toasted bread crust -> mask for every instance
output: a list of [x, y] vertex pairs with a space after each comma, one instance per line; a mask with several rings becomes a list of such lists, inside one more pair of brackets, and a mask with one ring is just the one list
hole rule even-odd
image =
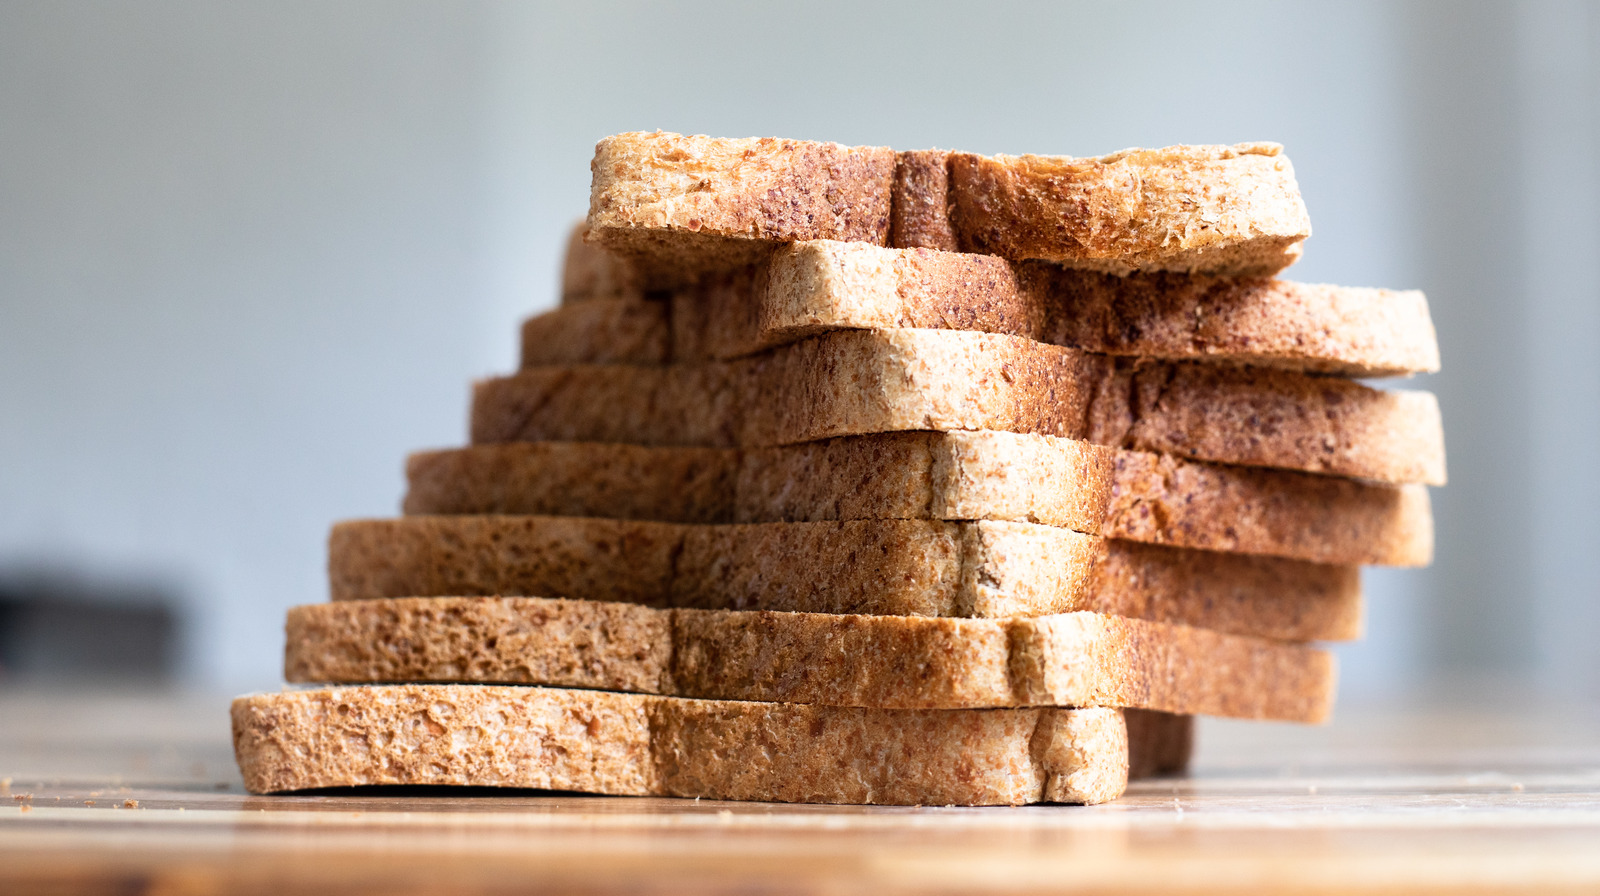
[[947, 164], [948, 153], [936, 150], [898, 152], [892, 198], [891, 226], [888, 245], [905, 248], [916, 247], [952, 251], [959, 251], [960, 243], [949, 221], [949, 180]]
[[[1007, 805], [1044, 801], [1095, 803], [1116, 799], [1126, 786], [1130, 747], [1122, 714], [1113, 708], [917, 711], [713, 701], [547, 688], [415, 684], [322, 689], [242, 696], [231, 705], [235, 754], [247, 788], [254, 793], [379, 784], [525, 787], [598, 793], [817, 803]], [[1159, 726], [1155, 746], [1164, 750], [1175, 726], [1159, 717], [1140, 723]], [[1152, 761], [1136, 752], [1142, 768]]]

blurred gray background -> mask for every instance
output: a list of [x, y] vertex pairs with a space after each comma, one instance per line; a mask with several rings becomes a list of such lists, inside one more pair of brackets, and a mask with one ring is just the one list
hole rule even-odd
[[11, 678], [149, 674], [204, 688], [256, 689], [279, 682], [284, 608], [325, 599], [324, 537], [334, 519], [396, 513], [406, 452], [463, 442], [469, 380], [512, 368], [518, 319], [551, 305], [565, 228], [585, 211], [592, 144], [607, 133], [652, 128], [732, 136], [775, 135], [894, 146], [1094, 155], [1133, 145], [1274, 140], [1287, 144], [1317, 231], [1293, 279], [1426, 289], [1438, 327], [1446, 372], [1411, 384], [1438, 391], [1446, 419], [1452, 484], [1437, 492], [1439, 560], [1429, 571], [1370, 574], [1369, 640], [1341, 650], [1346, 700], [1403, 700], [1438, 689], [1516, 699], [1600, 695], [1600, 317], [1600, 7], [1590, 3], [692, 3], [67, 3], [0, 2], [0, 662]]

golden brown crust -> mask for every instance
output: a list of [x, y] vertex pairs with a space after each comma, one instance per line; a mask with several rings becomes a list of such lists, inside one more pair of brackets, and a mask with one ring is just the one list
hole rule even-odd
[[1339, 640], [1359, 634], [1360, 590], [1353, 568], [1233, 554], [1139, 545], [1020, 523], [943, 523], [884, 521], [850, 524], [785, 523], [732, 526], [698, 526], [572, 517], [456, 516], [346, 522], [334, 527], [329, 546], [329, 581], [334, 600], [443, 596], [547, 596], [671, 607], [991, 618], [1088, 610], [1190, 625], [1231, 633], [1291, 640]]
[[474, 396], [471, 430], [473, 443], [553, 440], [726, 447], [774, 446], [868, 433], [913, 430], [997, 430], [1081, 438], [1109, 446], [1170, 453], [1198, 460], [1309, 471], [1389, 482], [1445, 482], [1442, 428], [1435, 399], [1430, 393], [1376, 390], [1352, 381], [1266, 369], [1185, 363], [1121, 361], [999, 334], [940, 330], [894, 329], [833, 332], [739, 361], [673, 365], [659, 368], [596, 365], [532, 368], [510, 377], [479, 381]]
[[939, 150], [898, 152], [892, 196], [892, 214], [888, 245], [903, 248], [922, 248], [957, 251], [959, 243], [949, 221], [947, 153]]
[[613, 794], [822, 803], [1004, 805], [1046, 801], [1099, 803], [1117, 798], [1125, 787], [1130, 747], [1122, 714], [1113, 708], [919, 711], [726, 702], [546, 688], [415, 684], [294, 691], [238, 697], [231, 706], [235, 752], [247, 789], [254, 793], [380, 784], [525, 787]]
[[882, 518], [1018, 521], [1063, 527], [1098, 534], [1108, 506], [1115, 453], [1082, 441], [984, 431], [943, 433], [925, 432], [886, 433], [738, 452], [733, 523]]
[[466, 682], [581, 687], [699, 698], [910, 709], [944, 709], [1030, 706], [1118, 706], [1184, 713], [1313, 722], [1324, 720], [1333, 688], [1331, 656], [1313, 648], [1153, 622], [1086, 613], [1023, 619], [958, 619], [648, 608], [603, 602], [501, 597], [439, 597], [346, 602], [297, 607], [288, 614], [285, 674], [289, 682]]

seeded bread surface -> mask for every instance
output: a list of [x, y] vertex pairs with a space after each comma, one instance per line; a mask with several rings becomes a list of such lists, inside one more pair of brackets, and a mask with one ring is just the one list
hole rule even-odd
[[[381, 784], [522, 787], [609, 794], [846, 804], [1014, 805], [1041, 801], [1099, 803], [1119, 797], [1126, 785], [1130, 746], [1121, 712], [1105, 708], [919, 711], [715, 701], [549, 688], [432, 684], [319, 688], [240, 697], [231, 705], [235, 753], [247, 789], [255, 793]], [[1174, 725], [1155, 718], [1155, 747], [1167, 749]]]

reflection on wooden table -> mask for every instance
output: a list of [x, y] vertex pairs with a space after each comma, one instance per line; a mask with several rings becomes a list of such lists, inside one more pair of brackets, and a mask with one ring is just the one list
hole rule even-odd
[[227, 739], [226, 698], [161, 696], [90, 697], [23, 693], [0, 696], [0, 892], [286, 893], [334, 887], [343, 893], [654, 892], [1128, 889], [1135, 891], [1494, 891], [1527, 887], [1592, 892], [1600, 888], [1600, 714], [1588, 709], [1362, 711], [1349, 708], [1325, 728], [1206, 722], [1192, 777], [1135, 783], [1123, 799], [1105, 806], [978, 809], [855, 808], [597, 797], [528, 791], [395, 789], [258, 797], [242, 793]]

